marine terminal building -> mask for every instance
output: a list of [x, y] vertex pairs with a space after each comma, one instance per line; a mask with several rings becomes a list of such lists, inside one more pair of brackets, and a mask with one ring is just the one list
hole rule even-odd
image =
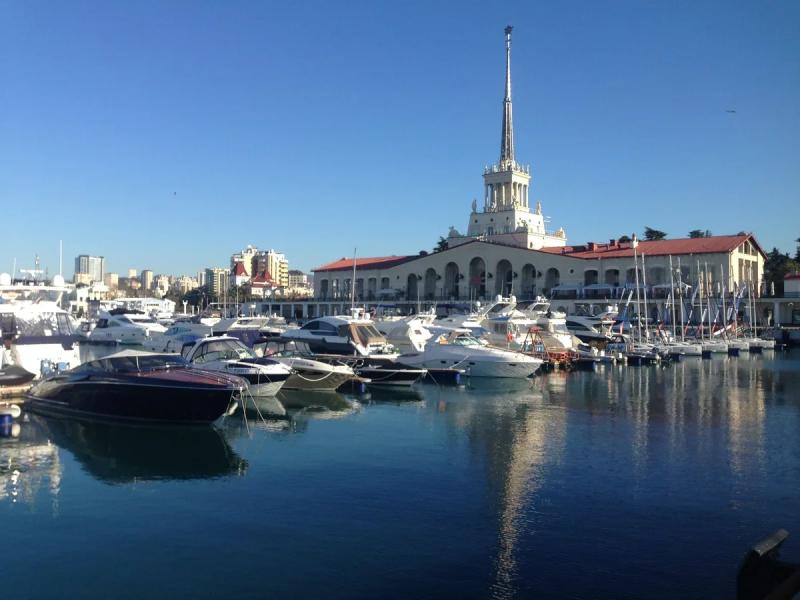
[[342, 258], [314, 269], [314, 305], [305, 307], [303, 316], [334, 314], [348, 308], [353, 290], [356, 301], [374, 305], [391, 301], [413, 305], [489, 299], [498, 294], [526, 299], [541, 295], [553, 297], [554, 306], [572, 310], [576, 301], [619, 302], [635, 283], [634, 252], [644, 259], [646, 269], [639, 271], [639, 282], [647, 285], [662, 301], [668, 297], [671, 280], [670, 261], [672, 265], [672, 280], [695, 285], [701, 278], [719, 293], [723, 277], [727, 291], [737, 284], [753, 285], [757, 293], [763, 273], [765, 255], [753, 236], [748, 234], [648, 241], [620, 243], [616, 240], [568, 246], [565, 229], [547, 232], [540, 202], [532, 210], [529, 204], [531, 168], [516, 161], [514, 151], [511, 88], [511, 30], [509, 26], [505, 31], [506, 68], [500, 153], [499, 161], [483, 171], [484, 188], [482, 206], [473, 200], [465, 234], [451, 227], [447, 239], [448, 249], [418, 255], [359, 258], [355, 259], [355, 279], [352, 258]]

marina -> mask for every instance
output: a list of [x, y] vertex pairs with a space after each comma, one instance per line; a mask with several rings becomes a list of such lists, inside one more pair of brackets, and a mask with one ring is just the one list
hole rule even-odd
[[626, 7], [509, 6], [521, 29], [499, 25], [494, 11], [429, 5], [365, 6], [240, 5], [176, 10], [175, 6], [11, 7], [8, 139], [20, 141], [3, 161], [8, 171], [0, 276], [0, 512], [3, 588], [14, 598], [581, 598], [729, 598], [757, 600], [800, 598], [800, 240], [796, 238], [795, 105], [793, 12], [779, 1], [777, 8], [713, 7]]

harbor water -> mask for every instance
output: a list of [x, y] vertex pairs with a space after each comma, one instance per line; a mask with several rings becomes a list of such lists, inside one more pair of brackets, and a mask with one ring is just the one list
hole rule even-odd
[[0, 557], [4, 589], [15, 597], [76, 597], [467, 598], [733, 598], [737, 566], [750, 545], [782, 526], [790, 532], [783, 558], [800, 561], [800, 352], [787, 353], [685, 360], [666, 366], [634, 367], [604, 366], [593, 372], [549, 373], [527, 381], [482, 380], [458, 388], [423, 384], [404, 391], [374, 390], [365, 395], [282, 394], [290, 416], [269, 421], [234, 415], [215, 427], [130, 427], [23, 415], [14, 436], [0, 437]]

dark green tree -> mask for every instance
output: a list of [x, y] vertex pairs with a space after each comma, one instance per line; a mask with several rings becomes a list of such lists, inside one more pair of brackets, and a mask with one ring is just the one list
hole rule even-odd
[[632, 241], [630, 237], [626, 235], [622, 235], [618, 240], [619, 243], [628, 243]]
[[698, 238], [711, 237], [713, 233], [709, 230], [702, 230], [697, 229], [689, 231], [688, 238]]
[[794, 261], [800, 263], [800, 238], [797, 238], [795, 241], [797, 245], [796, 248], [796, 252], [794, 257]]
[[665, 239], [668, 233], [645, 226], [644, 236], [643, 236], [645, 240], [652, 241]]
[[440, 237], [435, 248], [434, 247], [434, 252], [437, 252], [442, 251], [448, 249], [449, 245], [447, 239], [442, 236], [440, 236]]
[[773, 248], [767, 255], [764, 265], [764, 278], [770, 290], [773, 284], [776, 296], [782, 296], [784, 292], [784, 276], [788, 273], [800, 270], [800, 263], [790, 258], [788, 254], [781, 253], [777, 248]]

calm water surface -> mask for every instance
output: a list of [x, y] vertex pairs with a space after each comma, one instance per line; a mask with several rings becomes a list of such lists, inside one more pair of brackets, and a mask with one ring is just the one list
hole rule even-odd
[[747, 547], [780, 526], [793, 533], [783, 555], [800, 560], [800, 355], [796, 353], [686, 361], [664, 368], [608, 368], [599, 372], [554, 373], [526, 382], [485, 381], [464, 389], [423, 385], [402, 393], [383, 392], [360, 398], [324, 394], [287, 396], [291, 419], [246, 423], [239, 414], [216, 428], [133, 428], [25, 416], [16, 438], [0, 438], [0, 557], [4, 589], [17, 597], [413, 597], [732, 598], [736, 568]]

